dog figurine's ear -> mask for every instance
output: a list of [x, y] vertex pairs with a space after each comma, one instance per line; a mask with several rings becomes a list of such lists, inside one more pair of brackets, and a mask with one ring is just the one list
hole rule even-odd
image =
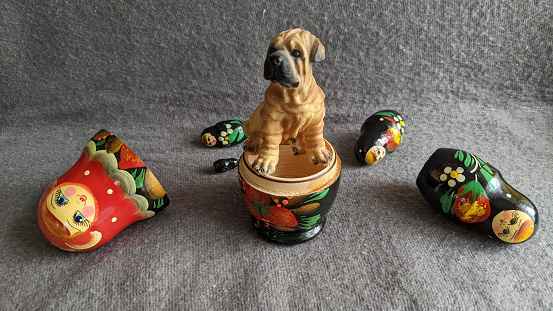
[[310, 56], [310, 61], [311, 63], [323, 61], [325, 58], [325, 49], [318, 38], [315, 38], [315, 39], [312, 46]]

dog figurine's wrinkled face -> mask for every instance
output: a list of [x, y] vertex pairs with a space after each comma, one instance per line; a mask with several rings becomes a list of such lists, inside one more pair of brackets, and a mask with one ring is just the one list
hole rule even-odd
[[[283, 32], [273, 39], [269, 46], [264, 66], [264, 78], [288, 88], [294, 88], [298, 87], [303, 76], [308, 75], [307, 68], [310, 72], [311, 63], [319, 62], [325, 59], [325, 51], [324, 46], [320, 44], [319, 40], [310, 34], [308, 36], [301, 33], [297, 33]], [[293, 39], [292, 34], [299, 35]]]
[[306, 154], [313, 164], [327, 165], [332, 158], [332, 154], [327, 150], [323, 137], [323, 120], [325, 113], [324, 101], [325, 95], [315, 81], [312, 74], [312, 64], [324, 60], [325, 56], [325, 49], [318, 39], [308, 31], [299, 29], [291, 29], [281, 33], [274, 38], [269, 45], [264, 66], [264, 78], [272, 82], [265, 92], [265, 99], [250, 117], [242, 126], [245, 134], [249, 137], [244, 146], [245, 152], [259, 155], [252, 165], [259, 174], [272, 174], [279, 160], [279, 145], [290, 144], [294, 155]]

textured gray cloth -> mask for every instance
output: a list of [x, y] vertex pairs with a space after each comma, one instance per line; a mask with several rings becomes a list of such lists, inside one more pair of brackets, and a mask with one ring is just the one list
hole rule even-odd
[[[380, 310], [549, 310], [553, 308], [553, 241], [551, 204], [553, 200], [553, 29], [551, 1], [370, 1], [306, 1], [301, 3], [277, 1], [143, 1], [131, 4], [125, 1], [6, 1], [0, 2], [0, 189], [2, 216], [0, 220], [0, 309], [5, 310], [109, 310], [206, 310], [306, 310], [329, 309]], [[308, 243], [289, 247], [266, 242], [256, 233], [240, 193], [237, 170], [215, 175], [211, 166], [216, 159], [241, 156], [241, 147], [212, 150], [200, 144], [200, 133], [206, 127], [230, 118], [247, 119], [263, 98], [268, 82], [263, 79], [263, 61], [269, 41], [281, 31], [297, 27], [312, 31], [326, 48], [327, 61], [314, 65], [314, 75], [326, 95], [325, 136], [337, 149], [343, 165], [340, 189], [322, 234]], [[151, 219], [134, 223], [100, 249], [84, 253], [70, 253], [57, 249], [44, 238], [37, 224], [37, 202], [50, 183], [74, 164], [86, 141], [102, 127], [113, 132], [140, 156], [164, 186], [171, 200], [169, 207]], [[425, 201], [415, 185], [416, 176], [434, 149], [448, 147], [470, 151], [497, 167], [509, 183], [532, 200], [540, 211], [540, 226], [534, 237], [522, 244], [509, 245], [446, 220]], [[406, 118], [406, 135], [401, 148], [373, 167], [362, 167], [355, 159], [352, 148], [365, 118], [382, 109], [397, 109]]]

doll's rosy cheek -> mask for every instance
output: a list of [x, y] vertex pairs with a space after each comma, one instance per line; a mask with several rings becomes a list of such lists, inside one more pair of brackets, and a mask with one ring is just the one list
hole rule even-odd
[[494, 227], [493, 230], [497, 233], [499, 233], [501, 231], [500, 227]]
[[68, 187], [64, 192], [65, 197], [71, 197], [75, 195], [76, 193], [76, 188], [74, 187]]
[[88, 218], [94, 215], [95, 210], [93, 206], [88, 205], [84, 207], [83, 206], [82, 215], [87, 218]]

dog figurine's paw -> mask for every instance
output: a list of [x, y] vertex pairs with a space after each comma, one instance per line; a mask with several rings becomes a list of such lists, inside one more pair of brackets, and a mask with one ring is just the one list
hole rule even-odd
[[297, 156], [298, 155], [305, 154], [305, 151], [303, 145], [300, 140], [299, 140], [295, 138], [289, 138], [289, 140], [288, 140], [292, 147], [292, 150], [293, 154]]
[[276, 165], [278, 162], [278, 156], [268, 155], [261, 155], [252, 163], [252, 168], [262, 175], [266, 175], [271, 174], [276, 171], [275, 170]]
[[311, 160], [313, 164], [317, 165], [320, 164], [324, 166], [328, 165], [331, 162], [332, 158], [332, 154], [330, 151], [323, 147], [323, 148], [314, 149], [310, 149], [306, 151], [307, 157]]

